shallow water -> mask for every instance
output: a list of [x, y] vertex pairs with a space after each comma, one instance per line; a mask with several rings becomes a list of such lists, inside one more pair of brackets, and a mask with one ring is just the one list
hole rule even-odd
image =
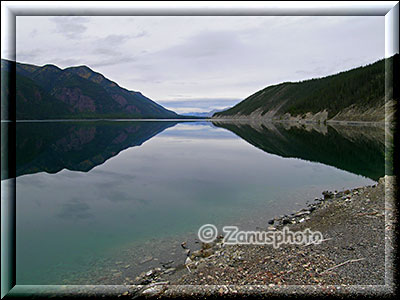
[[209, 223], [219, 226], [236, 225], [245, 228], [266, 227], [269, 218], [304, 207], [306, 201], [320, 196], [323, 190], [337, 190], [371, 184], [384, 174], [384, 133], [378, 129], [355, 128], [343, 129], [326, 128], [322, 130], [260, 126], [231, 125], [207, 122], [89, 122], [76, 122], [18, 123], [17, 128], [16, 198], [17, 202], [17, 284], [123, 284], [143, 271], [172, 259], [175, 265], [185, 261], [180, 242], [186, 239], [192, 247], [196, 232], [201, 225]]

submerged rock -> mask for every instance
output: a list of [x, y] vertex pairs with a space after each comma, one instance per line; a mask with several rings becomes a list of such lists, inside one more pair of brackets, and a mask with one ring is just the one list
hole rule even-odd
[[154, 259], [153, 258], [152, 256], [148, 256], [146, 257], [141, 261], [138, 263], [142, 264], [146, 263]]
[[187, 257], [185, 261], [185, 265], [188, 265], [193, 263], [192, 259], [189, 257]]
[[165, 269], [164, 274], [168, 274], [172, 273], [177, 269], [173, 268], [170, 268], [166, 270]]

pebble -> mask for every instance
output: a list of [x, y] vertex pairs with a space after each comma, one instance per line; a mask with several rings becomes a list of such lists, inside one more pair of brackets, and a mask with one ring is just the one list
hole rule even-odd
[[165, 274], [173, 273], [176, 269], [174, 268], [170, 268], [164, 271]]

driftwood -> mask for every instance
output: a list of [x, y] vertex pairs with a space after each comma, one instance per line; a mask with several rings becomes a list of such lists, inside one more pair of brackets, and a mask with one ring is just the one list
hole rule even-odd
[[364, 260], [366, 258], [362, 258], [358, 259], [354, 259], [348, 260], [332, 267], [320, 273], [321, 274], [323, 274], [337, 268], [347, 264], [350, 263]]
[[326, 238], [328, 239], [323, 239], [320, 241], [321, 242], [317, 244], [313, 242], [309, 243], [304, 245], [304, 247], [311, 245], [317, 245], [325, 241], [331, 240], [333, 238]]

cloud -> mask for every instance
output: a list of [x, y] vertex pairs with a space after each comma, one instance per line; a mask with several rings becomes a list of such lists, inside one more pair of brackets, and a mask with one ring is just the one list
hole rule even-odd
[[[113, 66], [117, 65], [124, 64], [135, 61], [137, 59], [134, 57], [120, 54], [119, 56], [116, 52], [116, 55], [114, 56], [110, 56], [110, 58], [108, 59], [96, 59], [98, 60], [92, 62], [88, 62], [88, 65], [91, 67], [97, 68], [98, 67], [109, 66]], [[110, 78], [108, 78], [112, 80], [114, 79]]]
[[57, 61], [58, 66], [59, 65], [63, 65], [70, 66], [79, 65], [80, 63], [81, 62], [77, 59], [71, 58], [55, 58], [51, 60], [53, 61]]
[[105, 37], [96, 40], [96, 44], [105, 45], [103, 46], [110, 47], [110, 46], [113, 47], [117, 46], [122, 43], [123, 43], [129, 39], [130, 39], [130, 35], [112, 34], [109, 35]]
[[18, 51], [16, 55], [17, 62], [18, 61], [33, 61], [42, 55], [41, 50], [37, 49], [33, 49], [29, 50], [26, 50]]
[[50, 20], [55, 23], [56, 27], [55, 31], [62, 34], [69, 39], [78, 39], [82, 38], [82, 34], [86, 32], [87, 30], [87, 26], [83, 24], [90, 22], [89, 21], [89, 19], [85, 17], [79, 17], [73, 16], [75, 17], [63, 16], [60, 16], [56, 17], [52, 17]]
[[112, 51], [116, 48], [120, 46], [128, 41], [146, 36], [146, 32], [142, 31], [141, 32], [133, 34], [110, 34], [104, 37], [95, 39], [94, 44], [98, 46], [100, 50], [101, 49], [107, 49]]
[[163, 54], [176, 56], [180, 58], [198, 59], [223, 55], [228, 53], [237, 48], [242, 48], [242, 45], [239, 39], [237, 34], [233, 31], [205, 31], [199, 33], [184, 40], [181, 44], [177, 45], [165, 50]]

